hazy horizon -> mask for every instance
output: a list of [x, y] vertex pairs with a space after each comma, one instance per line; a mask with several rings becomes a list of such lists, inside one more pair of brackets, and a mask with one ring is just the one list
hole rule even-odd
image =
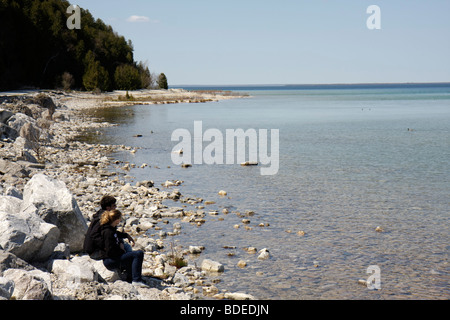
[[171, 85], [168, 87], [182, 87], [180, 86], [189, 87], [248, 87], [266, 87], [274, 86], [272, 87], [280, 86], [278, 87], [311, 86], [369, 86], [367, 87], [374, 86], [419, 86], [424, 85], [428, 86], [441, 85], [446, 86], [444, 87], [450, 86], [450, 82], [379, 82], [367, 83], [361, 82], [363, 83], [263, 83], [259, 84], [255, 83], [251, 84], [191, 84], [177, 84]]

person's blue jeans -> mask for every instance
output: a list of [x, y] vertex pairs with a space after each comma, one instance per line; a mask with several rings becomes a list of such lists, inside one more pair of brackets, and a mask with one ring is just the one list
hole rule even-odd
[[131, 281], [136, 282], [142, 281], [141, 277], [144, 252], [140, 250], [136, 251], [129, 251], [125, 253], [118, 259], [114, 259], [108, 258], [102, 260], [106, 268], [113, 271], [118, 269], [121, 270], [125, 269], [129, 275], [131, 272]]
[[131, 252], [132, 250], [132, 248], [130, 244], [126, 243], [124, 243], [124, 248], [126, 252]]

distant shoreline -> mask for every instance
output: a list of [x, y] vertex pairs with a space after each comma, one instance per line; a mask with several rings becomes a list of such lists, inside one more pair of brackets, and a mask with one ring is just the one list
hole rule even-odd
[[24, 89], [22, 90], [15, 90], [0, 92], [0, 98], [5, 97], [27, 96], [40, 93], [45, 93], [56, 94], [62, 102], [66, 104], [68, 107], [76, 110], [88, 108], [97, 108], [123, 106], [164, 104], [185, 103], [197, 103], [212, 102], [229, 99], [247, 97], [247, 94], [240, 94], [235, 92], [220, 90], [196, 90], [174, 89], [163, 90], [157, 89], [145, 89], [129, 91], [123, 90], [118, 90], [107, 92], [96, 93], [83, 91], [70, 91], [35, 89]]
[[305, 90], [328, 89], [368, 89], [409, 88], [430, 88], [434, 87], [439, 88], [450, 88], [450, 82], [431, 82], [417, 83], [411, 82], [413, 83], [341, 83], [319, 84], [254, 84], [242, 85], [244, 84], [236, 85], [175, 85], [170, 87], [175, 89], [198, 90], [233, 90], [237, 91], [248, 90]]
[[[244, 97], [249, 96], [243, 93], [239, 94], [232, 91], [255, 90], [299, 90], [332, 89], [378, 89], [401, 88], [450, 88], [450, 82], [401, 82], [397, 83], [336, 83], [314, 84], [242, 84], [206, 85], [202, 84], [194, 85], [176, 85], [170, 86], [168, 90], [154, 89], [145, 89], [128, 91], [133, 97], [137, 97], [138, 102], [147, 102], [147, 104], [168, 103], [175, 103], [177, 98], [183, 102], [196, 102], [191, 98], [203, 100], [210, 99], [215, 101], [239, 97]], [[103, 92], [97, 94], [87, 91], [72, 90], [64, 93], [68, 95], [72, 94], [87, 99], [94, 99], [98, 101], [104, 98], [111, 100], [118, 99], [118, 97], [126, 95], [127, 90], [119, 90]], [[14, 96], [27, 95], [42, 92], [65, 92], [58, 89], [16, 89], [14, 90], [0, 91], [0, 96]], [[126, 102], [122, 101], [123, 105]]]

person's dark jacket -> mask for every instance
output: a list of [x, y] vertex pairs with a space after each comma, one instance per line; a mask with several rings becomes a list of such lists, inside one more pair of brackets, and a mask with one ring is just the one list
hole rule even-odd
[[103, 249], [103, 243], [100, 228], [100, 219], [102, 214], [105, 210], [101, 209], [93, 215], [92, 220], [86, 233], [84, 241], [83, 250], [87, 253], [92, 257], [96, 252]]
[[100, 227], [102, 237], [104, 246], [103, 249], [103, 254], [102, 258], [105, 259], [105, 258], [118, 259], [126, 252], [123, 248], [123, 239], [128, 237], [127, 233], [117, 231], [117, 228], [112, 226], [109, 224], [105, 224]]

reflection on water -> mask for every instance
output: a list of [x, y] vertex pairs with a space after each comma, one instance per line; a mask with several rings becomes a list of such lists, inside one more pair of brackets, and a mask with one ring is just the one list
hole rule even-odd
[[[84, 111], [85, 115], [96, 122], [102, 123], [107, 122], [111, 124], [123, 126], [132, 125], [135, 118], [135, 114], [132, 107], [126, 106], [124, 107], [117, 107], [97, 108], [87, 109]], [[101, 143], [104, 144], [116, 144], [114, 139], [109, 139], [103, 135], [101, 137], [99, 134], [99, 130], [96, 128], [92, 129], [89, 129], [80, 134], [76, 138], [76, 140], [88, 143], [97, 144]]]
[[[450, 134], [450, 94], [441, 92], [438, 99], [433, 99], [433, 92], [387, 92], [372, 94], [348, 90], [344, 93], [320, 92], [256, 93], [254, 98], [192, 105], [139, 106], [98, 110], [95, 115], [101, 121], [110, 121], [120, 126], [101, 129], [102, 135], [88, 136], [95, 142], [121, 144], [142, 148], [135, 154], [117, 154], [119, 159], [137, 164], [148, 163], [149, 167], [130, 170], [129, 174], [139, 180], [152, 179], [158, 185], [171, 178], [185, 181], [179, 188], [183, 195], [199, 197], [217, 202], [203, 210], [219, 210], [218, 216], [206, 215], [207, 223], [199, 228], [182, 222], [182, 233], [173, 239], [184, 246], [201, 245], [207, 247], [201, 255], [188, 258], [199, 265], [205, 257], [222, 262], [226, 266], [217, 288], [250, 293], [261, 299], [446, 299], [450, 298], [448, 258], [449, 246]], [[258, 167], [242, 167], [238, 165], [194, 165], [187, 170], [171, 164], [171, 151], [175, 143], [170, 140], [172, 131], [180, 127], [192, 130], [194, 121], [203, 120], [204, 129], [280, 128], [280, 170], [276, 176], [260, 176]], [[367, 268], [376, 264], [381, 270], [381, 290], [369, 290], [357, 281], [368, 278]], [[243, 249], [250, 246], [269, 249], [272, 258], [261, 261]], [[242, 215], [247, 210], [254, 210], [257, 214], [249, 218], [251, 230], [245, 228]], [[216, 193], [222, 189], [228, 192], [228, 197], [221, 197]], [[239, 259], [248, 263], [244, 269], [237, 266]], [[168, 201], [166, 205], [181, 206], [185, 204]], [[188, 204], [184, 210], [198, 210]], [[229, 208], [230, 213], [222, 214], [222, 208]], [[164, 227], [170, 232], [172, 222]], [[380, 93], [384, 99], [376, 99]], [[382, 232], [375, 231], [381, 225]], [[231, 245], [236, 249], [224, 249]]]
[[87, 115], [95, 118], [102, 122], [106, 121], [107, 122], [118, 124], [127, 124], [132, 123], [135, 116], [135, 114], [132, 107], [123, 106], [125, 107], [114, 107], [102, 108], [88, 109]]

